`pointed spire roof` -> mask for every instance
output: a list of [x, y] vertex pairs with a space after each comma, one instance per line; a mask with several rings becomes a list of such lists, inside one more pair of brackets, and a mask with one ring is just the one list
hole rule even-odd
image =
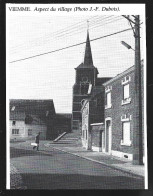
[[89, 35], [89, 31], [87, 31], [87, 36], [86, 45], [84, 59], [84, 65], [89, 67], [93, 66], [93, 62], [91, 49]]
[[89, 32], [87, 29], [87, 36], [85, 49], [84, 62], [80, 64], [77, 68], [95, 68], [93, 64], [92, 54], [91, 49], [89, 36]]

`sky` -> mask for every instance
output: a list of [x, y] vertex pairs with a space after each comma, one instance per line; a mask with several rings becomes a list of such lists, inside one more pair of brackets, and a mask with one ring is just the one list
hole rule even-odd
[[[56, 52], [16, 62], [13, 61], [52, 51], [86, 41], [87, 31], [87, 25], [89, 28], [89, 34], [90, 40], [117, 32], [126, 29], [130, 28], [129, 22], [123, 17], [119, 15], [91, 15], [87, 14], [79, 15], [71, 15], [66, 14], [54, 15], [32, 14], [19, 15], [11, 13], [7, 18], [7, 62], [7, 81], [8, 95], [9, 99], [53, 99], [55, 107], [57, 113], [72, 113], [72, 88], [75, 82], [75, 69], [83, 60], [85, 48], [85, 44]], [[99, 73], [98, 77], [113, 77], [134, 65], [134, 51], [128, 49], [121, 45], [121, 41], [124, 41], [134, 48], [134, 38], [132, 30], [104, 38], [95, 41], [91, 41], [91, 47], [94, 66], [98, 68]], [[143, 36], [144, 29], [142, 24], [141, 33], [141, 59], [144, 55], [143, 48], [144, 43]], [[141, 21], [144, 19], [140, 16]]]

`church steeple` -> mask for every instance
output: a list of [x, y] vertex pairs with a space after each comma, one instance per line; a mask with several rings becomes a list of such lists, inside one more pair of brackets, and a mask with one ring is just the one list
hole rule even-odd
[[87, 36], [85, 50], [84, 58], [84, 62], [79, 65], [76, 69], [81, 68], [95, 68], [93, 64], [93, 62], [91, 48], [89, 36], [89, 32], [87, 29]]
[[83, 65], [84, 63], [84, 67], [90, 67], [88, 68], [93, 67], [93, 62], [91, 49], [89, 36], [89, 32], [87, 29], [87, 34], [86, 45], [85, 50], [84, 61]]

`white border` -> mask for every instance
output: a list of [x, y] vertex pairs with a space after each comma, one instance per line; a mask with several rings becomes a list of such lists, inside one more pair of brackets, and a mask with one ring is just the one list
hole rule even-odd
[[143, 42], [144, 48], [144, 161], [145, 165], [144, 163], [145, 171], [145, 189], [148, 189], [148, 161], [147, 146], [147, 118], [146, 113], [147, 115], [146, 111], [147, 113], [146, 106], [146, 100], [147, 102], [146, 95], [146, 83], [147, 85], [146, 80], [146, 68], [147, 64], [146, 53], [146, 5], [143, 13], [143, 30], [144, 28], [143, 35], [143, 40], [144, 44]]
[[[145, 189], [148, 189], [148, 165], [147, 144], [147, 123], [146, 118], [147, 120], [146, 111], [146, 61], [147, 63], [146, 56], [146, 7], [144, 3], [138, 4], [112, 4], [114, 3], [108, 4], [20, 4], [12, 4], [6, 3], [6, 48], [9, 48], [8, 36], [8, 32], [7, 23], [8, 17], [11, 17], [11, 14], [22, 15], [27, 15], [32, 14], [33, 16], [34, 12], [28, 13], [30, 12], [8, 12], [7, 10], [9, 6], [28, 6], [33, 7], [37, 6], [44, 7], [53, 7], [51, 6], [58, 7], [62, 6], [69, 7], [74, 7], [79, 6], [84, 7], [99, 6], [103, 7], [105, 6], [110, 7], [108, 6], [116, 7], [120, 6], [120, 11], [118, 12], [111, 11], [97, 12], [46, 12], [42, 12], [43, 15], [47, 14], [60, 15], [80, 15], [80, 14], [84, 15], [88, 14], [89, 15], [117, 15], [128, 14], [126, 15], [138, 14], [143, 16], [143, 25], [142, 23], [144, 30], [143, 35], [144, 55], [144, 149], [145, 159], [144, 157], [145, 163]], [[10, 190], [10, 151], [9, 130], [9, 90], [8, 92], [9, 85], [8, 87], [9, 81], [9, 76], [8, 78], [9, 71], [8, 66], [7, 66], [9, 62], [8, 63], [9, 58], [7, 50], [6, 53], [6, 153], [7, 151], [6, 158], [6, 170], [7, 168], [6, 175], [6, 181], [7, 179], [6, 188]], [[41, 15], [40, 14], [35, 12], [35, 14]]]
[[[9, 79], [8, 74], [9, 76], [9, 70], [8, 66], [9, 62], [9, 54], [7, 50], [6, 51], [6, 189], [10, 189], [10, 140], [9, 131], [10, 133], [9, 128]], [[8, 37], [9, 39], [9, 34], [7, 26], [8, 15], [6, 13], [6, 49], [9, 48], [9, 44]], [[5, 9], [7, 6], [6, 4]]]

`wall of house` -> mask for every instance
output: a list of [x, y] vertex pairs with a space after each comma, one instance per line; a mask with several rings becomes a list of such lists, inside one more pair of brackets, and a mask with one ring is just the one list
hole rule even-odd
[[[37, 133], [40, 132], [41, 132], [40, 137], [40, 139], [46, 139], [46, 135], [47, 129], [46, 125], [39, 125], [29, 124], [25, 124], [25, 122], [23, 121], [17, 121], [16, 119], [15, 123], [16, 121], [15, 125], [12, 125], [12, 122], [14, 121], [10, 120], [10, 139], [19, 138], [34, 139]], [[12, 129], [19, 129], [19, 134], [12, 134]], [[28, 135], [28, 129], [32, 129], [32, 135]]]
[[92, 124], [91, 132], [92, 142], [92, 150], [95, 151], [101, 152], [102, 150], [102, 133], [104, 130], [104, 125], [98, 124]]
[[[111, 90], [110, 89], [111, 95], [111, 101], [112, 105], [110, 109], [106, 107], [105, 112], [105, 119], [109, 118], [110, 116], [112, 125], [111, 132], [111, 139], [112, 143], [111, 150], [111, 154], [121, 157], [123, 157], [132, 160], [133, 158], [133, 144], [132, 146], [133, 138], [133, 127], [134, 107], [134, 71], [132, 68], [127, 74], [109, 83], [105, 86], [107, 87], [109, 86]], [[130, 99], [131, 99], [130, 103], [122, 105], [123, 95], [123, 88], [122, 81], [125, 76], [130, 76], [129, 87]], [[131, 144], [129, 145], [124, 145], [122, 142], [122, 123], [127, 120], [130, 122], [130, 136]], [[143, 96], [143, 85], [142, 87], [142, 98]], [[105, 122], [105, 132], [106, 130], [106, 120]], [[142, 123], [144, 126], [144, 120], [143, 118]], [[105, 104], [106, 102], [106, 96], [105, 98]], [[142, 108], [143, 110], [144, 105], [144, 103]], [[105, 138], [106, 136], [106, 131], [105, 133]], [[143, 132], [144, 134], [144, 130], [143, 128]]]
[[[10, 120], [9, 122], [10, 134], [10, 139], [18, 138], [21, 137], [19, 138], [25, 137], [25, 125], [24, 120], [22, 121], [23, 120], [19, 121], [15, 121], [15, 125], [12, 125], [13, 121], [14, 120]], [[12, 129], [19, 129], [19, 134], [12, 134]]]
[[[46, 135], [47, 129], [46, 125], [26, 125], [25, 128], [25, 137], [28, 137], [30, 139], [31, 137], [31, 139], [35, 138], [35, 137], [40, 131], [40, 139], [46, 140], [44, 139], [46, 139]], [[32, 129], [32, 135], [28, 136], [28, 129]]]
[[[98, 142], [102, 139], [98, 137], [100, 133], [97, 132], [92, 132], [92, 128], [91, 124], [94, 123], [100, 123], [104, 122], [104, 88], [103, 86], [100, 90], [100, 92], [98, 93], [89, 100], [86, 100], [83, 107], [82, 108], [82, 145], [87, 148], [85, 149], [90, 149], [95, 145], [95, 148], [99, 147], [99, 146], [100, 145], [95, 142]], [[87, 131], [87, 135], [85, 138], [85, 134]], [[94, 142], [94, 144], [92, 144], [93, 140]], [[93, 135], [91, 134], [93, 133]]]

